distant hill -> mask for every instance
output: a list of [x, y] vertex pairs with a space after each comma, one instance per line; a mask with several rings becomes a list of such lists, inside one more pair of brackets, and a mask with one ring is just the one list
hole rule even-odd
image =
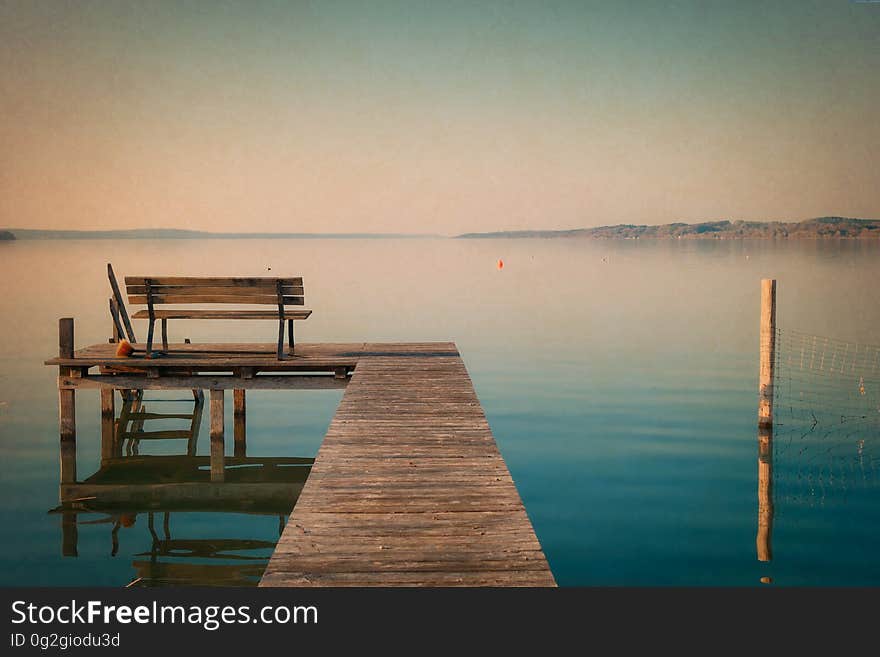
[[[835, 238], [880, 239], [880, 220], [837, 217], [823, 217], [797, 222], [720, 220], [693, 224], [677, 223], [658, 225], [634, 225], [630, 224], [566, 230], [529, 230], [467, 233], [455, 237], [461, 239], [500, 238], [575, 238], [612, 239], [761, 239], [794, 238], [812, 239]], [[222, 233], [174, 229], [145, 229], [88, 231], [66, 230], [40, 230], [12, 228], [0, 231], [0, 240], [137, 239], [402, 239], [413, 239], [439, 237], [433, 234], [370, 233], [286, 233], [252, 232]]]
[[66, 230], [40, 230], [11, 228], [2, 232], [10, 234], [10, 239], [30, 240], [101, 239], [345, 239], [418, 238], [431, 237], [431, 235], [384, 233], [279, 233], [257, 232], [222, 233], [173, 229], [145, 229], [88, 231]]
[[880, 239], [880, 220], [833, 217], [823, 217], [798, 222], [714, 221], [694, 224], [678, 223], [651, 226], [647, 225], [620, 225], [583, 229], [539, 231], [535, 230], [482, 233], [469, 233], [457, 236], [463, 239], [490, 238], [571, 238], [578, 237], [600, 239], [762, 239], [795, 238], [809, 239], [840, 238]]

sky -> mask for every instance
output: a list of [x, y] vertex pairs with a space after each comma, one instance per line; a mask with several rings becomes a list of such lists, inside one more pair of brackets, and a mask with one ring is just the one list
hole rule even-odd
[[843, 0], [716, 1], [434, 2], [86, 1], [0, 0], [0, 227], [74, 229], [166, 227], [221, 231], [458, 233], [513, 229], [561, 229], [623, 223], [649, 224], [720, 219], [800, 219], [828, 215], [880, 218], [880, 3]]

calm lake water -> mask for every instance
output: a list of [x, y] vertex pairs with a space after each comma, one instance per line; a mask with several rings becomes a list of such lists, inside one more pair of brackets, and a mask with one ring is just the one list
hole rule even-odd
[[[487, 417], [560, 585], [756, 585], [765, 577], [775, 585], [880, 585], [880, 378], [870, 345], [880, 345], [880, 242], [692, 242], [421, 239], [417, 240], [61, 241], [0, 243], [0, 362], [0, 565], [0, 585], [122, 585], [152, 581], [256, 581], [279, 533], [279, 513], [210, 512], [175, 509], [150, 515], [141, 509], [78, 514], [74, 557], [68, 525], [66, 543], [58, 497], [57, 371], [41, 363], [57, 353], [57, 318], [75, 316], [77, 346], [105, 341], [109, 334], [105, 262], [113, 262], [118, 275], [303, 275], [311, 319], [298, 325], [299, 341], [456, 341], [469, 370]], [[777, 278], [781, 409], [774, 445], [772, 561], [759, 562], [755, 553], [758, 512], [757, 391], [760, 278]], [[261, 457], [314, 457], [342, 391], [252, 392], [248, 399], [248, 454]], [[274, 323], [170, 323], [171, 340], [274, 340]], [[100, 414], [97, 392], [77, 394], [79, 479], [99, 470]], [[147, 411], [191, 414], [194, 404], [188, 394], [147, 392]], [[141, 445], [140, 454], [185, 454], [173, 440]], [[195, 450], [209, 453], [205, 427]], [[162, 427], [190, 426], [181, 418]]]

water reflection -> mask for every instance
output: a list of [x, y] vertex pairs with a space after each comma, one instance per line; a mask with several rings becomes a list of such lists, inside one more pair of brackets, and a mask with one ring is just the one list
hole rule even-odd
[[[79, 559], [61, 557], [57, 529], [49, 530], [45, 510], [57, 504], [58, 425], [56, 371], [39, 363], [56, 352], [58, 317], [75, 316], [78, 348], [108, 335], [106, 261], [119, 261], [119, 276], [159, 270], [197, 276], [254, 275], [256, 264], [278, 271], [288, 262], [313, 283], [313, 315], [302, 329], [305, 342], [456, 340], [490, 425], [560, 585], [755, 585], [764, 574], [783, 586], [880, 585], [880, 458], [878, 421], [852, 420], [866, 404], [878, 420], [877, 375], [864, 374], [864, 396], [857, 377], [842, 384], [851, 395], [841, 404], [813, 379], [800, 386], [801, 373], [785, 369], [823, 362], [812, 338], [781, 344], [783, 385], [778, 386], [773, 444], [773, 562], [757, 562], [756, 401], [759, 279], [775, 277], [780, 285], [779, 325], [864, 344], [880, 344], [880, 312], [875, 281], [880, 279], [880, 244], [843, 241], [745, 241], [679, 242], [552, 240], [112, 240], [24, 241], [3, 245], [0, 274], [13, 283], [0, 298], [0, 315], [17, 319], [0, 324], [0, 444], [7, 467], [0, 479], [0, 580], [5, 585], [113, 585], [129, 581], [134, 553], [151, 547], [143, 514], [133, 528], [120, 528], [120, 556], [110, 559], [109, 525], [79, 526]], [[315, 456], [342, 392], [256, 393], [248, 402], [250, 454]], [[274, 540], [276, 517], [174, 512], [171, 525], [173, 537], [244, 537]], [[99, 469], [99, 395], [77, 394], [80, 477]], [[248, 341], [261, 326], [200, 322], [191, 331], [207, 342]], [[140, 441], [141, 456], [171, 444], [183, 454], [185, 441]], [[198, 453], [207, 454], [208, 422], [198, 438]], [[854, 352], [828, 349], [825, 361]], [[215, 517], [223, 531], [206, 526]], [[157, 410], [149, 391], [147, 410]]]
[[[773, 558], [772, 538], [774, 519], [780, 520], [780, 530], [791, 532], [799, 523], [809, 524], [804, 534], [809, 535], [813, 528], [846, 519], [852, 526], [870, 528], [876, 513], [876, 471], [880, 461], [872, 455], [880, 437], [880, 346], [845, 341], [831, 337], [814, 335], [786, 327], [762, 333], [761, 348], [758, 444], [758, 515], [756, 545], [758, 562], [771, 562]], [[803, 540], [788, 542], [785, 558], [808, 544]], [[769, 583], [773, 580], [765, 575], [760, 582]]]
[[773, 432], [772, 425], [759, 428], [758, 443], [758, 526], [756, 542], [757, 552], [757, 559], [762, 562], [768, 562], [772, 560], [772, 532], [774, 511], [772, 483], [773, 477], [773, 448], [772, 444]]
[[[236, 514], [277, 518], [277, 537], [294, 506], [315, 459], [303, 457], [265, 457], [248, 455], [244, 445], [235, 456], [225, 457], [225, 481], [211, 482], [209, 457], [196, 455], [204, 401], [203, 392], [194, 390], [193, 400], [144, 400], [143, 391], [120, 391], [123, 401], [118, 418], [112, 417], [113, 431], [102, 431], [102, 457], [99, 469], [83, 480], [60, 485], [61, 504], [50, 513], [62, 515], [62, 554], [67, 557], [78, 557], [80, 527], [106, 525], [109, 556], [117, 556], [121, 543], [146, 543], [146, 548], [134, 553], [133, 573], [129, 586], [242, 586], [257, 585], [277, 540], [220, 534], [215, 538], [187, 537], [186, 530], [193, 523], [183, 520], [181, 531], [175, 531], [175, 519], [196, 514], [213, 514], [212, 525], [222, 529], [221, 517]], [[184, 428], [167, 428], [168, 421], [184, 424]], [[148, 448], [158, 449], [162, 454], [143, 454]]]

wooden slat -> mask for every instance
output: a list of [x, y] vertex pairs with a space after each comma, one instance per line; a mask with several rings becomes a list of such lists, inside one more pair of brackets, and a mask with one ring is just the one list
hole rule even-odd
[[[134, 285], [144, 286], [148, 277], [152, 285], [175, 285], [215, 287], [219, 286], [230, 287], [240, 287], [247, 288], [268, 287], [274, 290], [279, 278], [275, 277], [173, 277], [162, 276], [156, 277], [133, 276], [125, 276], [125, 286]], [[303, 277], [281, 277], [282, 284], [288, 286], [303, 286]]]
[[[277, 288], [272, 286], [249, 288], [227, 286], [197, 286], [189, 285], [159, 286], [153, 285], [152, 290], [154, 294], [179, 294], [212, 295], [236, 295], [273, 296], [277, 294]], [[303, 286], [282, 286], [282, 293], [289, 296], [303, 296], [304, 292]], [[127, 290], [127, 295], [146, 295], [147, 291], [146, 285], [128, 285]]]
[[[278, 311], [239, 310], [179, 309], [175, 310], [165, 309], [156, 309], [153, 316], [158, 319], [228, 319], [257, 320], [278, 319]], [[307, 319], [311, 314], [312, 310], [294, 310], [285, 308], [284, 319], [291, 319], [300, 320]], [[147, 310], [141, 310], [133, 315], [133, 319], [149, 319], [149, 314]]]
[[496, 445], [466, 370], [453, 344], [395, 345], [366, 345], [323, 443], [309, 477], [261, 581], [262, 586], [555, 586], [555, 581], [509, 473]]
[[[188, 294], [184, 293], [178, 294], [164, 294], [160, 292], [152, 295], [153, 304], [249, 304], [278, 305], [278, 296], [248, 294], [204, 295]], [[304, 296], [283, 296], [284, 305], [304, 305]], [[130, 304], [147, 304], [148, 300], [147, 295], [129, 295], [128, 300]]]
[[154, 378], [145, 376], [111, 375], [93, 375], [84, 377], [60, 376], [58, 383], [61, 391], [85, 388], [147, 389], [168, 390], [172, 389], [189, 390], [193, 389], [210, 390], [243, 389], [281, 390], [325, 390], [345, 388], [349, 381], [330, 376], [262, 375], [247, 379], [232, 375], [222, 376], [201, 375], [197, 376], [163, 376]]

